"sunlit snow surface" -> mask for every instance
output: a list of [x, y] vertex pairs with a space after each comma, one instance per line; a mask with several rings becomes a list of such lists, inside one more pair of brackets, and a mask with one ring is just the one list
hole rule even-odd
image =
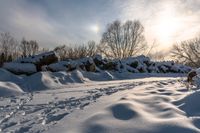
[[[146, 74], [131, 76], [127, 74], [119, 76], [118, 74], [106, 73], [99, 75], [77, 71], [69, 74], [63, 72], [55, 73], [47, 73], [49, 72], [40, 73], [27, 77], [17, 77], [5, 71], [0, 71], [5, 76], [1, 79], [0, 86], [1, 93], [0, 102], [0, 130], [3, 132], [11, 132], [20, 133], [24, 132], [69, 133], [153, 133], [178, 133], [176, 132], [187, 133], [200, 132], [200, 106], [199, 102], [200, 98], [199, 90], [194, 90], [188, 91], [183, 83], [184, 77], [176, 77], [184, 75], [144, 75]], [[91, 80], [96, 78], [97, 81]]]

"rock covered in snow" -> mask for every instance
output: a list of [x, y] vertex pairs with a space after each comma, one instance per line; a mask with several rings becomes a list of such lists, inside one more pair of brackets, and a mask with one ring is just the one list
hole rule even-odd
[[[75, 60], [58, 61], [58, 59], [57, 55], [53, 52], [50, 52], [46, 53], [30, 57], [16, 60], [14, 63], [19, 63], [17, 64], [22, 65], [26, 63], [32, 64], [32, 66], [36, 66], [37, 73], [39, 71], [49, 71], [53, 72], [64, 71], [70, 72], [78, 69], [84, 71], [92, 72], [109, 71], [123, 72], [140, 73], [188, 73], [191, 69], [191, 67], [174, 63], [173, 61], [168, 61], [154, 62], [150, 60], [150, 58], [143, 55], [135, 57], [131, 57], [120, 60], [118, 59], [108, 59], [104, 58], [100, 55], [97, 55], [93, 57], [87, 57]], [[8, 68], [6, 69], [16, 74], [18, 74], [19, 73]], [[20, 69], [17, 65], [15, 69]], [[33, 69], [30, 73], [34, 73]]]
[[57, 54], [53, 51], [49, 51], [51, 52], [47, 52], [40, 54], [24, 58], [20, 58], [15, 61], [15, 62], [20, 63], [31, 63], [36, 65], [37, 69], [37, 71], [41, 71], [42, 70], [42, 66], [51, 64], [57, 62], [58, 62], [59, 58]]
[[68, 70], [70, 66], [70, 62], [66, 61], [60, 61], [60, 62], [49, 64], [51, 65], [48, 65], [46, 69], [52, 71], [52, 72], [63, 71], [67, 71]]
[[15, 74], [25, 74], [29, 75], [37, 72], [36, 66], [34, 64], [28, 63], [20, 63], [10, 62], [8, 63], [4, 63], [3, 68]]
[[76, 60], [80, 63], [78, 63], [82, 69], [87, 71], [94, 72], [96, 71], [96, 66], [93, 59], [91, 57], [87, 57], [79, 60]]

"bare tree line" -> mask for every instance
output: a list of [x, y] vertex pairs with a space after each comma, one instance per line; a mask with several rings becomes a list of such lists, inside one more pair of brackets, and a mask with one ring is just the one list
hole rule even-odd
[[99, 49], [101, 52], [103, 54], [108, 57], [114, 58], [118, 58], [120, 59], [128, 57], [138, 55], [136, 54], [141, 54], [147, 47], [144, 35], [144, 28], [140, 22], [141, 21], [127, 21], [123, 24], [119, 21], [117, 20], [110, 24], [109, 24], [106, 30], [103, 34], [99, 47]]
[[[120, 59], [138, 55], [140, 54], [144, 54], [156, 60], [163, 60], [165, 55], [161, 52], [157, 51], [155, 53], [155, 42], [148, 48], [144, 35], [144, 28], [142, 24], [138, 20], [132, 21], [127, 21], [123, 23], [117, 20], [112, 23], [108, 25], [98, 45], [95, 41], [89, 41], [85, 44], [81, 44], [62, 45], [58, 46], [53, 49], [60, 56], [61, 60], [74, 59], [85, 57], [90, 57], [99, 54], [109, 58], [115, 58]], [[20, 41], [17, 41], [11, 34], [7, 33], [0, 33], [0, 66], [4, 62], [12, 61], [17, 58], [22, 57], [22, 58], [34, 55], [43, 51], [47, 51], [49, 50], [40, 47], [37, 41], [33, 40], [28, 40], [24, 38]], [[198, 37], [193, 39], [185, 41], [180, 42], [173, 45], [171, 52], [171, 57], [179, 63], [181, 63], [195, 67], [200, 67], [200, 37]]]
[[54, 51], [56, 51], [59, 55], [61, 60], [74, 59], [76, 59], [86, 57], [91, 57], [97, 54], [98, 52], [97, 47], [97, 43], [96, 45], [95, 41], [88, 41], [88, 43], [87, 44], [77, 45], [72, 46], [62, 45], [55, 48]]
[[24, 37], [20, 42], [13, 37], [10, 33], [1, 33], [0, 36], [0, 64], [1, 66], [4, 62], [8, 62], [17, 59], [15, 58], [23, 57], [21, 58], [26, 57], [34, 55], [45, 50], [45, 49], [39, 47], [39, 44], [34, 40], [26, 40]]
[[196, 37], [196, 38], [189, 40], [184, 41], [174, 44], [171, 53], [172, 51], [172, 56], [174, 60], [175, 60], [179, 63], [185, 64], [193, 67], [200, 67], [200, 37]]

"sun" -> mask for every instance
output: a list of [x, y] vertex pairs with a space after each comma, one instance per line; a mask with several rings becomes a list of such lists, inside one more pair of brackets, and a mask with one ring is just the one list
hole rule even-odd
[[91, 31], [93, 31], [94, 33], [98, 33], [99, 31], [99, 26], [97, 25], [93, 25], [90, 27]]

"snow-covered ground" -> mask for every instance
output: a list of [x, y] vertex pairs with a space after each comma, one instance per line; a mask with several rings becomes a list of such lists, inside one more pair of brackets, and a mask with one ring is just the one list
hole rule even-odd
[[183, 74], [142, 74], [120, 73], [105, 72], [101, 73], [94, 73], [78, 71], [75, 71], [71, 73], [61, 72], [49, 73], [51, 72], [42, 72], [34, 74], [30, 76], [16, 76], [4, 70], [0, 70], [0, 97], [0, 132], [8, 132], [21, 133], [26, 132], [67, 133], [170, 133], [178, 133], [176, 132], [187, 133], [200, 132], [200, 103], [198, 102], [200, 99], [198, 90], [188, 91], [183, 82], [185, 78]]

